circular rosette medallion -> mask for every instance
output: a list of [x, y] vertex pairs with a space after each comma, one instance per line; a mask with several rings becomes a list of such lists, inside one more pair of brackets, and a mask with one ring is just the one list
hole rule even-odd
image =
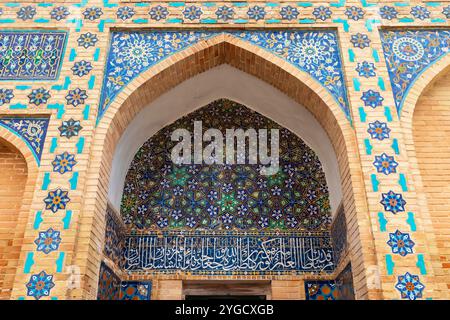
[[393, 51], [395, 55], [399, 58], [403, 60], [412, 62], [413, 61], [418, 61], [423, 57], [424, 53], [424, 48], [420, 42], [415, 39], [408, 37], [401, 37], [403, 38], [396, 39], [393, 44]]

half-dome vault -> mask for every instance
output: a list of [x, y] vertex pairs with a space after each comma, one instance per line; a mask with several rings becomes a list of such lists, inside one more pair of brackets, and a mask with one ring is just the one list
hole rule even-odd
[[[159, 131], [146, 142], [137, 152], [131, 164], [125, 180], [121, 209], [122, 218], [130, 233], [145, 233], [151, 231], [255, 231], [271, 232], [284, 231], [317, 234], [328, 233], [331, 220], [329, 198], [325, 175], [318, 157], [300, 138], [271, 120], [237, 103], [224, 99], [213, 102], [191, 113]], [[225, 135], [226, 129], [273, 129], [279, 129], [279, 171], [273, 175], [261, 175], [259, 164], [201, 164], [179, 165], [172, 163], [171, 152], [177, 142], [170, 139], [174, 130], [184, 128], [194, 133], [194, 121], [202, 121], [203, 132], [210, 128], [219, 129]], [[209, 144], [204, 142], [203, 147]]]

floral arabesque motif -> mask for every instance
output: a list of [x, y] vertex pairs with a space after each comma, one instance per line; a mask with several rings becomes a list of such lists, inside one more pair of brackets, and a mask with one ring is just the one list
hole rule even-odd
[[411, 239], [409, 234], [407, 233], [403, 233], [398, 230], [396, 232], [392, 233], [389, 234], [389, 241], [387, 241], [387, 243], [391, 248], [391, 249], [394, 254], [398, 254], [401, 256], [405, 256], [408, 254], [412, 254], [413, 252], [413, 247], [415, 244]]
[[414, 300], [418, 298], [422, 298], [422, 293], [425, 287], [419, 280], [419, 276], [410, 274], [408, 271], [404, 275], [398, 276], [398, 281], [395, 287], [401, 294], [401, 298], [405, 299]]
[[59, 246], [61, 242], [60, 232], [52, 229], [53, 228], [51, 228], [46, 231], [42, 232], [39, 232], [39, 234], [38, 238], [34, 241], [37, 246], [36, 250], [44, 252], [46, 254], [50, 253], [50, 252], [58, 250]]
[[429, 30], [392, 31], [386, 30], [381, 31], [382, 46], [389, 74], [395, 102], [398, 114], [400, 115], [404, 100], [410, 89], [414, 83], [425, 70], [448, 53], [450, 46], [450, 31], [439, 29]]
[[37, 274], [33, 274], [30, 278], [29, 282], [26, 285], [27, 291], [27, 295], [33, 297], [37, 300], [44, 296], [49, 296], [51, 290], [55, 285], [53, 281], [53, 275], [48, 275], [45, 271], [41, 271], [41, 272]]
[[7, 128], [12, 131], [19, 136], [25, 141], [32, 151], [39, 165], [42, 153], [48, 126], [49, 122], [49, 118], [33, 118], [11, 117], [0, 117], [0, 125]]
[[[332, 31], [323, 31], [317, 32], [303, 31], [227, 31], [227, 33], [265, 49], [284, 59], [300, 69], [308, 73], [330, 92], [346, 115], [350, 119], [350, 114], [348, 106], [347, 92], [342, 72], [342, 66], [336, 33]], [[210, 31], [201, 32], [197, 31], [152, 31], [150, 32], [116, 32], [112, 33], [111, 46], [108, 57], [99, 107], [98, 120], [102, 117], [107, 108], [123, 88], [144, 71], [174, 53], [182, 50], [202, 40], [210, 38], [224, 32]]]

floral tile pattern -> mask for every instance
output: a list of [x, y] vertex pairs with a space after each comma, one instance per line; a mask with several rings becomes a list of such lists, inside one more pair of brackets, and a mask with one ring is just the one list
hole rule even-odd
[[[319, 31], [225, 31], [230, 34], [267, 50], [284, 59], [300, 69], [308, 73], [329, 91], [336, 100], [348, 118], [350, 118], [347, 96], [342, 70], [342, 66], [336, 32], [332, 31]], [[99, 120], [110, 104], [123, 88], [141, 73], [172, 54], [180, 51], [198, 42], [215, 36], [224, 32], [220, 31], [153, 31], [149, 32], [112, 32], [111, 45], [107, 61], [99, 109]], [[221, 10], [220, 15], [228, 16], [230, 12]], [[285, 14], [294, 14], [294, 11], [285, 10]]]
[[127, 281], [121, 283], [120, 290], [120, 300], [151, 300], [151, 296], [152, 282], [150, 281], [145, 282], [137, 281]]
[[398, 281], [395, 287], [400, 293], [402, 299], [416, 300], [418, 298], [422, 298], [422, 293], [425, 287], [419, 280], [419, 276], [410, 274], [408, 271], [404, 275], [398, 276]]
[[[64, 54], [67, 37], [67, 33], [60, 31], [32, 32], [3, 31], [0, 32], [0, 80], [53, 80], [57, 79]], [[21, 14], [22, 18], [28, 17], [32, 15], [32, 11], [28, 10], [24, 10]]]
[[49, 122], [49, 118], [34, 118], [12, 117], [0, 117], [0, 126], [5, 127], [19, 136], [25, 141], [33, 153], [38, 163], [39, 164], [43, 150]]
[[42, 232], [39, 232], [39, 236], [35, 241], [36, 246], [37, 244], [37, 251], [41, 251], [47, 254], [53, 251], [58, 250], [60, 242], [61, 242], [60, 232], [52, 229], [53, 228], [51, 228], [46, 231]]
[[27, 291], [27, 295], [33, 297], [37, 300], [45, 296], [49, 296], [51, 290], [55, 285], [53, 281], [53, 275], [48, 275], [45, 271], [41, 271], [41, 272], [37, 274], [33, 274], [30, 278], [29, 282], [26, 285]]
[[[404, 100], [409, 90], [424, 71], [435, 62], [440, 59], [448, 53], [450, 46], [450, 30], [440, 29], [429, 29], [425, 30], [411, 30], [407, 31], [391, 30], [381, 30], [382, 45], [393, 91], [398, 114], [400, 115]], [[424, 17], [427, 12], [416, 7], [416, 14]]]
[[121, 284], [120, 279], [103, 261], [100, 266], [99, 277], [99, 282], [97, 296], [97, 300], [119, 300], [120, 292], [120, 286]]
[[[329, 194], [322, 166], [317, 156], [303, 141], [288, 130], [281, 127], [267, 118], [232, 101], [223, 99], [214, 102], [180, 119], [156, 133], [137, 152], [127, 173], [121, 207], [121, 214], [128, 229], [137, 231], [154, 230], [246, 230], [262, 231], [287, 230], [302, 232], [328, 232], [330, 225], [330, 213]], [[171, 150], [176, 143], [170, 140], [171, 132], [178, 128], [186, 128], [192, 132], [194, 121], [201, 120], [204, 128], [216, 128], [224, 132], [228, 128], [273, 128], [280, 129], [280, 170], [274, 175], [266, 176], [259, 174], [259, 166], [250, 164], [228, 165], [175, 165], [171, 160]]]
[[396, 232], [392, 233], [389, 234], [389, 240], [387, 243], [391, 248], [393, 253], [395, 254], [399, 254], [401, 256], [405, 256], [408, 254], [412, 254], [413, 252], [413, 248], [415, 244], [411, 239], [409, 234], [407, 233], [403, 233], [398, 230]]

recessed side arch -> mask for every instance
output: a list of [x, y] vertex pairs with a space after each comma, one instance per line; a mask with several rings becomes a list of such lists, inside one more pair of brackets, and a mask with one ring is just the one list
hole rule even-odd
[[200, 42], [162, 61], [142, 74], [126, 87], [110, 106], [97, 126], [91, 150], [91, 162], [86, 181], [85, 201], [77, 237], [78, 255], [69, 263], [80, 265], [83, 275], [82, 298], [95, 298], [97, 290], [98, 271], [101, 259], [100, 248], [104, 241], [105, 215], [109, 182], [114, 152], [120, 138], [128, 126], [142, 109], [160, 96], [185, 80], [221, 64], [226, 64], [256, 77], [271, 85], [305, 107], [325, 130], [330, 140], [337, 157], [342, 184], [343, 203], [346, 213], [351, 254], [343, 264], [351, 260], [354, 267], [354, 280], [357, 298], [377, 297], [377, 291], [367, 289], [366, 271], [376, 263], [371, 234], [371, 224], [368, 212], [355, 135], [351, 125], [334, 99], [326, 90], [309, 76], [287, 62], [262, 49], [228, 35], [222, 34], [211, 39]]
[[38, 172], [38, 167], [34, 155], [27, 145], [20, 137], [3, 127], [0, 127], [0, 170], [2, 173], [0, 179], [0, 210], [1, 214], [0, 229], [0, 259], [1, 263], [0, 270], [0, 281], [2, 285], [0, 289], [0, 299], [10, 299], [12, 292], [6, 288], [13, 288], [17, 272], [18, 262], [25, 258], [21, 256], [23, 241], [23, 235], [27, 224]]

